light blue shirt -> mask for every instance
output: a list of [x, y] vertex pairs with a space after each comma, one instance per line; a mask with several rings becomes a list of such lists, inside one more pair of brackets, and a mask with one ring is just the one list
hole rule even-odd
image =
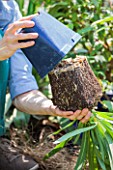
[[[9, 87], [11, 95], [12, 100], [13, 99], [17, 96], [23, 93], [33, 90], [38, 89], [38, 87], [35, 79], [33, 75], [32, 74], [32, 66], [31, 64], [21, 50], [17, 50], [15, 54], [9, 59], [10, 61], [10, 70], [9, 83]], [[12, 23], [17, 20], [21, 18], [21, 14], [19, 11], [19, 9], [17, 3], [13, 0], [0, 0], [0, 28], [5, 32], [9, 24]]]

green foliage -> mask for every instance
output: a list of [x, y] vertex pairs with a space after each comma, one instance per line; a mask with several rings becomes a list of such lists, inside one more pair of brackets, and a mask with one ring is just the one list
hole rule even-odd
[[112, 102], [108, 100], [104, 100], [103, 102], [102, 100], [103, 105], [107, 108], [109, 108], [107, 109], [111, 112], [113, 112], [113, 102]]
[[[113, 169], [113, 113], [107, 112], [100, 112], [93, 110], [93, 115], [88, 123], [84, 125], [81, 123], [80, 122], [76, 130], [71, 131], [68, 133], [64, 135], [54, 142], [56, 144], [55, 148], [46, 155], [45, 158], [46, 159], [52, 156], [66, 145], [69, 141], [78, 136], [82, 133], [81, 149], [79, 155], [75, 168], [75, 170], [80, 170], [84, 168], [86, 162], [89, 162], [89, 166], [90, 170], [95, 169], [101, 169], [105, 170], [109, 169]], [[73, 125], [70, 123], [63, 128], [68, 128]], [[75, 123], [75, 121], [71, 122], [74, 123]], [[57, 133], [55, 134], [58, 134], [58, 130]]]

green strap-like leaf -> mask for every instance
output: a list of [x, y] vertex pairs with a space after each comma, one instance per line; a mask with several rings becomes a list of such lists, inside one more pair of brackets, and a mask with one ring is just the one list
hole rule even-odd
[[96, 25], [97, 24], [102, 24], [109, 21], [113, 21], [113, 16], [108, 16], [110, 17], [106, 17], [103, 19], [98, 20], [94, 22], [93, 22], [92, 26]]
[[94, 125], [88, 127], [84, 127], [79, 129], [77, 129], [64, 135], [60, 138], [53, 143], [56, 144], [67, 140], [72, 137], [84, 132], [88, 131], [95, 128], [97, 126], [96, 122]]
[[107, 120], [104, 121], [105, 120], [101, 121], [101, 124], [106, 128], [106, 132], [107, 131], [110, 136], [111, 134], [112, 139], [113, 137], [113, 125], [106, 121]]
[[58, 152], [64, 147], [67, 142], [68, 141], [64, 141], [54, 147], [50, 152], [45, 155], [44, 160], [48, 159], [49, 158]]
[[[75, 122], [75, 120], [73, 121], [64, 127], [60, 129], [53, 133], [52, 134], [52, 135], [56, 135], [62, 131], [68, 128], [74, 124]], [[50, 136], [51, 136], [51, 135], [50, 134]]]
[[[95, 153], [95, 148], [98, 148], [98, 143], [96, 139], [96, 137], [94, 131], [95, 130], [91, 130], [91, 134], [92, 144], [93, 145], [91, 150], [90, 151], [89, 156], [88, 154], [89, 158], [89, 166], [90, 170], [92, 170], [95, 169], [93, 170], [98, 169], [97, 155], [96, 151]], [[99, 152], [100, 154], [100, 151]]]
[[84, 34], [89, 33], [89, 32], [94, 30], [94, 28], [90, 26], [84, 28], [79, 31], [78, 32], [78, 33], [83, 35]]
[[106, 149], [103, 145], [103, 137], [98, 128], [95, 128], [95, 136], [98, 143], [99, 149], [101, 155], [103, 160], [104, 160], [106, 152], [106, 150], [104, 149]]
[[102, 169], [103, 170], [107, 170], [106, 167], [105, 162], [104, 162], [98, 149], [95, 147], [96, 158], [97, 158], [99, 164]]
[[111, 170], [113, 170], [113, 140], [110, 136], [109, 134], [105, 133], [106, 138], [107, 139], [103, 141], [105, 142], [108, 154], [109, 157]]
[[94, 165], [94, 146], [92, 142], [92, 140], [90, 136], [92, 135], [90, 133], [92, 132], [88, 133], [88, 138], [90, 138], [87, 145], [87, 149], [88, 155], [87, 153], [89, 165], [89, 170], [95, 170]]
[[[91, 136], [93, 141], [94, 149], [94, 153], [96, 157], [96, 159], [98, 162], [97, 167], [98, 165], [99, 163], [99, 165], [103, 170], [107, 170], [107, 168], [105, 168], [109, 166], [110, 168], [109, 164], [109, 160], [107, 156], [108, 156], [107, 149], [107, 148], [104, 142], [105, 139], [99, 129], [95, 128], [96, 129], [91, 131]], [[97, 131], [98, 135], [94, 132]], [[90, 155], [92, 155], [91, 153]]]
[[113, 113], [111, 112], [103, 112], [92, 110], [92, 112], [96, 117], [97, 114], [103, 117], [105, 116], [109, 117], [108, 118], [113, 116]]
[[82, 141], [81, 148], [79, 156], [77, 160], [76, 166], [75, 166], [74, 170], [81, 170], [85, 162], [87, 153], [87, 143], [89, 139], [88, 137], [88, 133], [86, 131], [83, 135]]

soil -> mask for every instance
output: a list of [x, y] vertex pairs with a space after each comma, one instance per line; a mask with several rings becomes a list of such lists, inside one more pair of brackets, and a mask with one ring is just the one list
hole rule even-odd
[[38, 121], [32, 117], [31, 118], [31, 119], [28, 127], [23, 129], [18, 129], [13, 126], [12, 127], [10, 132], [11, 136], [11, 140], [14, 146], [18, 148], [19, 148], [22, 153], [26, 153], [32, 156], [39, 164], [40, 170], [74, 170], [75, 165], [76, 163], [80, 148], [80, 146], [73, 146], [71, 143], [66, 145], [61, 151], [57, 153], [53, 156], [52, 157], [45, 161], [43, 159], [46, 154], [56, 146], [53, 143], [54, 140], [57, 139], [65, 133], [66, 132], [63, 132], [56, 136], [53, 136], [53, 134], [50, 138], [49, 135], [59, 129], [59, 125], [57, 123], [51, 122], [47, 119], [39, 120]]
[[87, 108], [91, 109], [95, 106], [96, 106], [102, 95], [102, 89], [99, 83], [90, 66], [86, 58], [86, 57], [79, 56], [74, 59], [70, 59], [62, 60], [49, 74], [49, 76], [51, 87], [53, 97], [52, 101], [53, 100], [54, 105], [56, 105], [62, 110], [70, 110], [74, 111], [80, 109]]

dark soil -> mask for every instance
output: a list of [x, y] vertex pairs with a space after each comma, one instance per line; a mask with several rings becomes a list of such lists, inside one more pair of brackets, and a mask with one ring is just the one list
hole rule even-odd
[[101, 97], [102, 95], [102, 89], [88, 62], [86, 58], [84, 57], [78, 57], [74, 59], [72, 59], [62, 60], [57, 66], [57, 67], [52, 70], [49, 74], [49, 77], [52, 91], [53, 97], [53, 101], [54, 105], [56, 105], [62, 110], [70, 110], [74, 111], [80, 109], [87, 108], [92, 109], [95, 105], [96, 107], [97, 103]]

